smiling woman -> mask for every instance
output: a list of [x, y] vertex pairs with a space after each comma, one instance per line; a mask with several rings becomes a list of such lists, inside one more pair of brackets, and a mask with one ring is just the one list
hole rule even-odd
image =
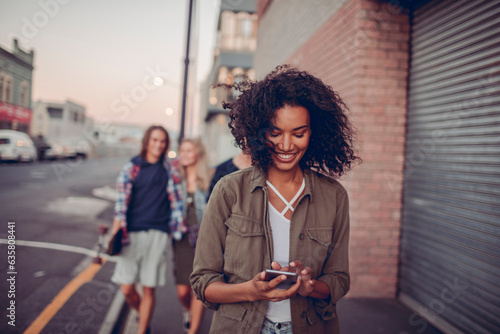
[[308, 147], [311, 134], [309, 113], [307, 109], [301, 106], [291, 106], [285, 105], [284, 107], [277, 110], [275, 119], [273, 121], [273, 127], [271, 133], [266, 137], [272, 144], [273, 149], [272, 158], [274, 167], [279, 170], [284, 171], [299, 167], [299, 162], [304, 155]]
[[[336, 92], [309, 73], [282, 65], [259, 82], [244, 81], [232, 87], [243, 92], [236, 101], [223, 105], [231, 111], [229, 125], [239, 147], [251, 157], [253, 167], [238, 171], [223, 178], [215, 186], [205, 210], [198, 241], [191, 283], [197, 296], [207, 306], [216, 310], [210, 332], [288, 333], [339, 333], [335, 304], [349, 291], [350, 281], [348, 265], [349, 212], [347, 192], [335, 179], [349, 170], [359, 158], [355, 155], [353, 141], [354, 132], [346, 114], [347, 108]], [[265, 269], [297, 273], [297, 282], [286, 289], [278, 287], [287, 276], [282, 275], [266, 280]]]

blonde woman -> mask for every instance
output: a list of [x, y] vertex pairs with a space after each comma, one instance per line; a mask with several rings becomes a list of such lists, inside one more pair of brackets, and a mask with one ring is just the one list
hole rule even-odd
[[179, 159], [181, 168], [183, 195], [182, 197], [184, 202], [183, 208], [184, 218], [188, 227], [188, 232], [182, 235], [174, 235], [173, 242], [175, 267], [174, 272], [177, 288], [178, 297], [184, 309], [183, 316], [183, 323], [185, 331], [189, 333], [197, 333], [202, 321], [205, 309], [201, 301], [196, 299], [189, 283], [189, 277], [193, 269], [194, 253], [198, 232], [206, 202], [207, 196], [207, 190], [211, 179], [211, 175], [206, 156], [205, 150], [200, 139], [183, 139], [179, 148]]

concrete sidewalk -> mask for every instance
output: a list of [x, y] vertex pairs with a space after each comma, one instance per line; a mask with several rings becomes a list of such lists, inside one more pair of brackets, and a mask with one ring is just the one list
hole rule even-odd
[[[336, 305], [342, 334], [437, 334], [441, 333], [426, 321], [395, 299], [344, 298]], [[178, 300], [172, 270], [172, 259], [169, 257], [166, 285], [156, 289], [156, 306], [151, 325], [152, 334], [183, 334], [182, 321], [182, 308]], [[118, 288], [115, 297], [99, 330], [99, 334], [137, 334], [136, 312], [130, 312]], [[208, 334], [213, 314], [213, 310], [207, 310], [199, 334]], [[101, 281], [109, 281], [113, 271], [114, 263], [107, 262], [107, 269], [99, 273]]]
[[338, 315], [340, 322], [341, 333], [354, 334], [438, 334], [442, 333], [399, 302], [395, 299], [343, 298], [337, 305]]
[[[443, 333], [436, 329], [430, 324], [408, 309], [395, 299], [369, 299], [345, 298], [338, 303], [337, 307], [341, 330], [342, 334], [438, 334]], [[181, 322], [182, 317], [179, 303], [176, 296], [172, 294], [176, 290], [174, 285], [159, 288], [157, 298], [157, 305], [151, 326], [152, 334], [162, 333], [180, 334], [184, 333]], [[122, 325], [122, 334], [137, 334], [136, 312], [129, 312]], [[213, 311], [207, 309], [200, 334], [207, 334], [209, 330]], [[104, 331], [99, 334], [108, 334]]]

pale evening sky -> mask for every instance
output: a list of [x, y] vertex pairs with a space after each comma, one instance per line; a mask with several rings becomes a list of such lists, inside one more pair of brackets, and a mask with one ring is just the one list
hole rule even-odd
[[[32, 100], [64, 101], [68, 99], [84, 105], [89, 116], [97, 120], [147, 124], [155, 123], [164, 125], [173, 130], [178, 131], [186, 34], [188, 0], [18, 0], [0, 0], [0, 46], [12, 52], [12, 38], [17, 37], [23, 50], [35, 49], [35, 67], [33, 78]], [[198, 0], [198, 53], [196, 74], [198, 83], [206, 77], [212, 64], [219, 0]], [[167, 80], [165, 85], [155, 87], [151, 76], [158, 74]], [[165, 110], [170, 107], [176, 110], [172, 116], [167, 116]]]

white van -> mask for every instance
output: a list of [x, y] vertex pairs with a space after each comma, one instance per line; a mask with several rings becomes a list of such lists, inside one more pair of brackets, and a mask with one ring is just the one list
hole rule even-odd
[[13, 130], [0, 130], [0, 160], [3, 161], [19, 161], [17, 162], [26, 161], [31, 162], [37, 159], [37, 154], [35, 146], [32, 140], [26, 133]]

